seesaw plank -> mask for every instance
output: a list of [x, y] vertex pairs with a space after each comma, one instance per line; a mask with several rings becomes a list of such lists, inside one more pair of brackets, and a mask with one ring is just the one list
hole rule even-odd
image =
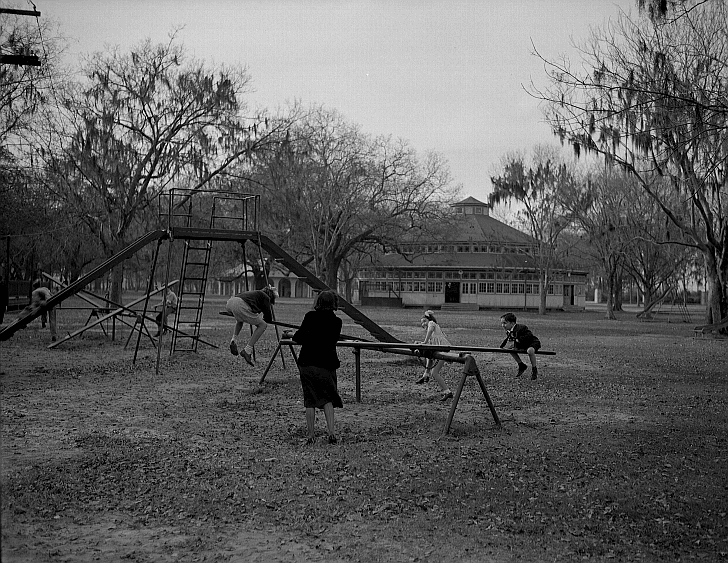
[[[402, 348], [421, 351], [442, 352], [462, 351], [475, 352], [506, 353], [517, 353], [526, 354], [525, 350], [494, 347], [489, 347], [446, 345], [428, 345], [409, 343], [392, 343], [361, 341], [353, 341], [347, 340], [338, 342], [336, 346], [343, 347], [347, 347], [384, 350]], [[535, 353], [543, 355], [557, 355], [552, 351], [539, 350]], [[284, 340], [281, 344], [298, 344], [294, 341]]]

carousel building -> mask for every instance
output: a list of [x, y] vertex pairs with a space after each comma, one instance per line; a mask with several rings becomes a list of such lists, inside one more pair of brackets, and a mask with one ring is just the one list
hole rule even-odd
[[[539, 285], [538, 268], [533, 257], [538, 247], [532, 237], [489, 216], [489, 205], [470, 197], [452, 206], [460, 218], [459, 226], [447, 239], [415, 244], [405, 249], [416, 257], [410, 261], [395, 253], [385, 254], [371, 267], [359, 272], [359, 299], [362, 305], [465, 309], [539, 309]], [[583, 309], [585, 305], [585, 289], [588, 272], [556, 267], [552, 272], [551, 281], [547, 288], [546, 309]]]

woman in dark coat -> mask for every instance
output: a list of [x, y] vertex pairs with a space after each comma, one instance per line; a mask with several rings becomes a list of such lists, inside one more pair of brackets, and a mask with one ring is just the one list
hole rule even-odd
[[296, 342], [302, 345], [298, 360], [298, 364], [306, 411], [306, 418], [308, 438], [306, 443], [311, 444], [315, 442], [314, 428], [317, 408], [324, 410], [328, 434], [328, 442], [332, 444], [337, 442], [334, 421], [334, 408], [343, 408], [343, 403], [338, 393], [336, 371], [340, 365], [336, 347], [341, 334], [342, 320], [334, 314], [338, 307], [338, 296], [332, 291], [322, 291], [315, 300], [314, 309], [306, 314], [300, 327], [291, 338]]

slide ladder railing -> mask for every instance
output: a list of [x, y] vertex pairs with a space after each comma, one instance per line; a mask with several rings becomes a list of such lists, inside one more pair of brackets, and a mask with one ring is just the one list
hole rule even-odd
[[[184, 244], [180, 269], [180, 290], [174, 321], [171, 351], [197, 351], [201, 328], [213, 243], [216, 238], [215, 233], [248, 231], [251, 227], [256, 227], [259, 209], [259, 195], [244, 195], [223, 191], [200, 193], [193, 190], [176, 188], [167, 193], [168, 204], [167, 225], [172, 228], [172, 232], [186, 232], [193, 235], [181, 237]], [[206, 215], [209, 223], [204, 226], [200, 224]], [[169, 264], [172, 258], [172, 245], [170, 244]], [[199, 205], [197, 209], [192, 204]]]

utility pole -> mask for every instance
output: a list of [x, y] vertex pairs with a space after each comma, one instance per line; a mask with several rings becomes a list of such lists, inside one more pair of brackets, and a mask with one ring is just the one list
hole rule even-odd
[[[8, 55], [0, 54], [0, 64], [12, 64], [20, 66], [40, 66], [41, 64], [37, 55], [30, 55], [32, 54], [18, 54]], [[7, 8], [0, 8], [0, 14], [8, 14], [21, 15], [35, 17], [40, 17], [41, 13], [35, 10], [23, 10]]]

